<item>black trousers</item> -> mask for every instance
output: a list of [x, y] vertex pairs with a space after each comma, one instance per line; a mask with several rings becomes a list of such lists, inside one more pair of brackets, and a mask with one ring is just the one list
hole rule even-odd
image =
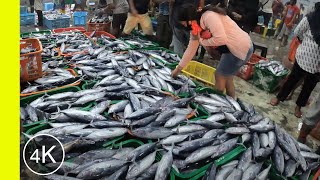
[[43, 26], [43, 14], [41, 10], [36, 10], [36, 11], [38, 18], [38, 26]]
[[126, 22], [127, 18], [127, 13], [123, 13], [119, 14], [113, 14], [112, 26], [113, 30], [113, 34], [117, 37], [119, 37], [121, 33], [122, 32]]
[[292, 71], [287, 80], [284, 84], [277, 96], [278, 100], [283, 101], [285, 100], [294, 88], [297, 83], [302, 79], [304, 80], [304, 85], [303, 83], [302, 89], [296, 102], [296, 106], [302, 107], [306, 106], [308, 100], [311, 93], [319, 81], [319, 74], [312, 74], [304, 70], [299, 66], [297, 62], [295, 62]]
[[172, 39], [172, 30], [169, 23], [169, 16], [163, 15], [159, 15], [159, 16], [157, 20], [157, 31], [156, 33], [157, 41], [159, 44], [159, 45], [168, 49], [171, 43]]
[[263, 16], [264, 20], [264, 24], [266, 28], [267, 27], [270, 20], [272, 16], [272, 13], [268, 13], [261, 11], [257, 14], [260, 16]]
[[34, 0], [29, 0], [30, 5], [31, 9], [31, 13], [35, 12], [34, 11]]

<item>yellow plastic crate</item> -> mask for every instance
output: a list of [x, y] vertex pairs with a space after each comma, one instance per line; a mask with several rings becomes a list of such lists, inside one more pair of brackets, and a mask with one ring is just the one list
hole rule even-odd
[[214, 76], [216, 69], [207, 65], [200, 63], [196, 61], [192, 61], [181, 71], [187, 76], [193, 78], [209, 86], [214, 87], [215, 83], [215, 76]]

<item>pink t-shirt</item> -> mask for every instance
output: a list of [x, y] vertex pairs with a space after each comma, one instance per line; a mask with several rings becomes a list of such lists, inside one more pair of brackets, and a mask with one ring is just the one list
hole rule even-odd
[[198, 48], [199, 43], [203, 46], [219, 46], [226, 45], [232, 54], [239, 58], [243, 60], [245, 59], [250, 48], [252, 43], [249, 35], [245, 32], [228, 16], [222, 15], [212, 11], [206, 11], [202, 16], [200, 20], [200, 25], [202, 29], [211, 31], [212, 37], [208, 39], [202, 39], [199, 34], [198, 37], [191, 35], [190, 36], [189, 44], [179, 64], [181, 67], [185, 67], [191, 60], [194, 56]]

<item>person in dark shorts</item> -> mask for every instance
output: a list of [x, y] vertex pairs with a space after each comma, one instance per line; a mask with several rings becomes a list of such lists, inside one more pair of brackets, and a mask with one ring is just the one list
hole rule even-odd
[[113, 28], [112, 33], [114, 36], [119, 37], [124, 28], [127, 18], [127, 14], [129, 10], [129, 6], [127, 0], [100, 0], [100, 4], [106, 6], [105, 11], [106, 12], [110, 12], [111, 10], [113, 14], [112, 27]]
[[169, 16], [170, 12], [169, 3], [171, 0], [155, 0], [155, 3], [159, 4], [159, 15], [157, 21], [157, 29], [156, 34], [157, 40], [160, 46], [164, 47], [168, 49], [172, 40], [172, 32], [169, 21]]

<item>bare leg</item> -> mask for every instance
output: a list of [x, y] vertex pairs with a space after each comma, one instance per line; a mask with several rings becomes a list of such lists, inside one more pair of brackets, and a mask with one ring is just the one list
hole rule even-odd
[[226, 86], [226, 94], [231, 97], [235, 99], [235, 90], [234, 81], [233, 83], [234, 76], [229, 76], [231, 77], [227, 77]]
[[224, 92], [226, 88], [227, 78], [220, 74], [216, 72], [215, 75], [215, 85], [216, 89], [222, 92], [222, 93]]

